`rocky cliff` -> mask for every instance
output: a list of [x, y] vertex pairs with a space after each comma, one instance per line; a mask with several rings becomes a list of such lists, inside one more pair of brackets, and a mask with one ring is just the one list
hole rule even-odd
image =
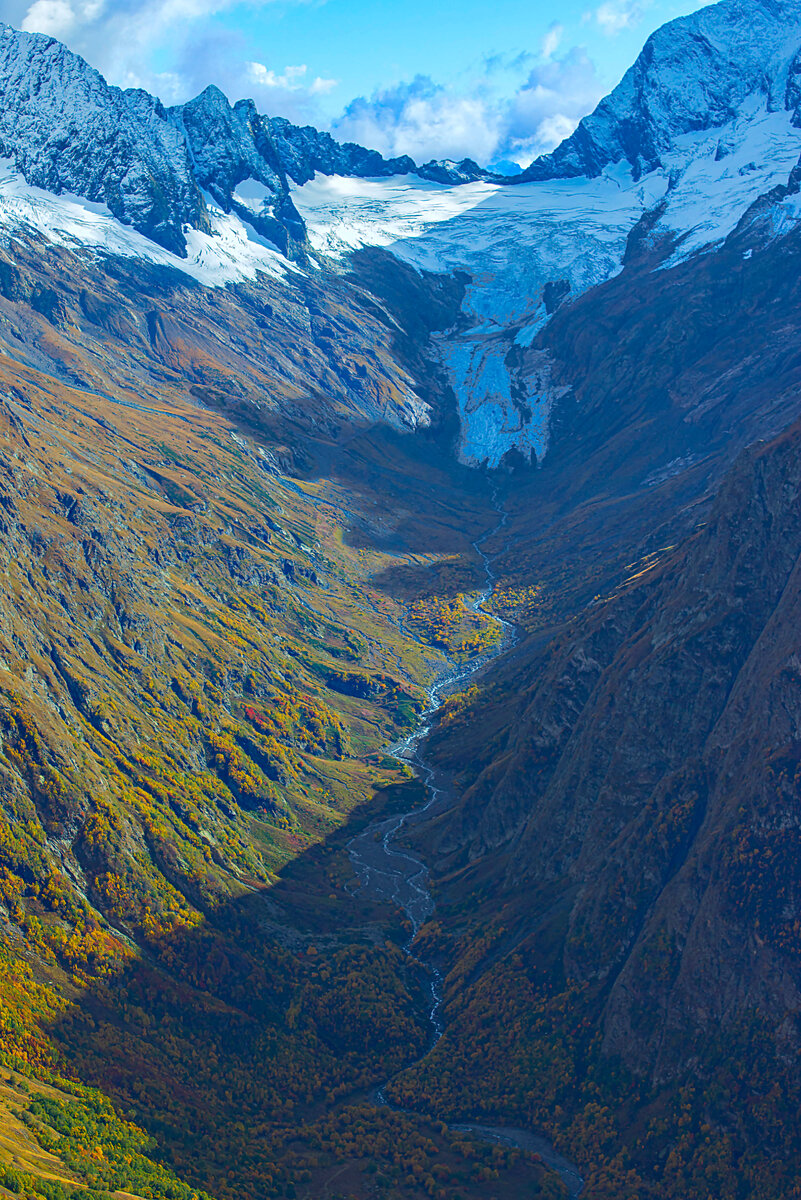
[[661, 26], [649, 39], [622, 81], [554, 152], [534, 162], [519, 176], [520, 181], [600, 174], [610, 164], [626, 163], [638, 176], [659, 168], [682, 137], [726, 126], [742, 113], [744, 105], [764, 102], [770, 110], [788, 110], [797, 125], [799, 96], [797, 80], [801, 37], [801, 10], [795, 0], [727, 0]]

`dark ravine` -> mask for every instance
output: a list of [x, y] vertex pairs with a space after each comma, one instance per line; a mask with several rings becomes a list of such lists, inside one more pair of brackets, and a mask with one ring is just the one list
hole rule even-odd
[[[412, 926], [411, 936], [403, 948], [409, 960], [423, 969], [429, 980], [431, 1040], [425, 1054], [430, 1053], [444, 1033], [441, 1015], [443, 973], [435, 963], [421, 958], [412, 948], [418, 931], [434, 912], [435, 904], [428, 882], [430, 873], [424, 862], [408, 849], [398, 846], [398, 837], [403, 827], [447, 803], [450, 796], [438, 772], [424, 760], [422, 748], [434, 718], [446, 699], [517, 643], [516, 626], [491, 613], [505, 633], [497, 646], [464, 664], [455, 665], [428, 688], [428, 706], [420, 715], [417, 727], [408, 737], [389, 748], [389, 752], [410, 766], [426, 786], [428, 799], [424, 806], [373, 821], [348, 843], [348, 853], [362, 888], [378, 900], [392, 903], [402, 910]], [[547, 1139], [530, 1131], [503, 1125], [491, 1125], [467, 1120], [449, 1124], [454, 1131], [470, 1133], [487, 1142], [513, 1146], [536, 1154], [563, 1179], [571, 1199], [579, 1196], [584, 1181], [576, 1165], [565, 1159]], [[487, 583], [470, 604], [476, 612], [483, 609], [493, 594], [496, 578], [488, 555], [482, 549], [483, 544], [506, 524], [507, 514], [501, 508], [498, 525], [472, 544], [483, 562]], [[389, 1080], [371, 1094], [375, 1103], [391, 1106], [385, 1094]]]

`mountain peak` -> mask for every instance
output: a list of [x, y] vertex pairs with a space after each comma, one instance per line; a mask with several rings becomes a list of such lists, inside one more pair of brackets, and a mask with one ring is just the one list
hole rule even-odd
[[459, 165], [431, 163], [420, 169], [408, 155], [387, 160], [379, 153], [351, 143], [339, 144], [330, 134], [259, 114], [251, 98], [232, 104], [218, 87], [212, 84], [191, 101], [166, 111], [160, 100], [141, 89], [122, 90], [112, 86], [82, 58], [51, 37], [21, 32], [2, 24], [0, 35], [0, 154], [11, 161], [27, 183], [55, 194], [74, 193], [94, 203], [105, 204], [113, 216], [178, 255], [186, 253], [185, 228], [209, 229], [204, 192], [227, 213], [234, 212], [291, 258], [299, 254], [306, 238], [304, 225], [290, 197], [290, 181], [302, 185], [317, 173], [383, 177], [416, 172], [424, 178], [445, 183], [459, 183], [488, 175], [468, 159]]
[[28, 183], [56, 194], [74, 192], [93, 202], [105, 203], [113, 215], [169, 249], [181, 254], [185, 244], [182, 225], [203, 226], [204, 203], [190, 172], [184, 143], [178, 132], [161, 118], [159, 102], [139, 90], [127, 94], [109, 84], [79, 56], [52, 38], [17, 31], [5, 25], [0, 32], [0, 155], [11, 160]]
[[518, 178], [522, 181], [598, 175], [609, 165], [627, 160], [638, 175], [658, 167], [679, 136], [722, 126], [737, 117], [748, 97], [760, 96], [771, 110], [788, 106], [787, 82], [791, 64], [801, 45], [801, 3], [794, 0], [724, 0], [666, 24], [650, 35], [640, 55], [618, 85], [555, 151], [537, 160]]
[[795, 124], [801, 123], [801, 0], [726, 0], [671, 22], [654, 32], [621, 82], [558, 148], [512, 178], [497, 176], [469, 159], [417, 164], [408, 156], [385, 159], [379, 152], [351, 143], [338, 143], [329, 133], [258, 113], [252, 98], [232, 104], [214, 84], [185, 104], [168, 109], [144, 90], [112, 87], [80, 57], [49, 36], [17, 32], [5, 24], [0, 35], [0, 154], [11, 161], [27, 183], [56, 194], [67, 192], [107, 206], [113, 216], [176, 254], [186, 254], [186, 228], [210, 230], [207, 199], [246, 223], [291, 259], [304, 256], [308, 235], [291, 193], [318, 175], [379, 178], [411, 175], [449, 187], [478, 180], [501, 184], [600, 176], [608, 165], [627, 163], [635, 179], [664, 165], [682, 136], [721, 128], [744, 114], [750, 101], [770, 110], [789, 111]]

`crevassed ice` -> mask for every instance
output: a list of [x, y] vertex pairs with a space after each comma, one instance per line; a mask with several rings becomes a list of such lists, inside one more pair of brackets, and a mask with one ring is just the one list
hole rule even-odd
[[521, 366], [508, 361], [513, 344], [525, 345], [547, 318], [541, 295], [547, 282], [566, 279], [574, 296], [620, 270], [628, 234], [640, 215], [666, 191], [666, 176], [659, 174], [635, 184], [629, 173], [615, 167], [597, 179], [584, 178], [509, 186], [478, 184], [454, 187], [401, 177], [384, 180], [319, 179], [294, 191], [293, 198], [306, 222], [314, 247], [338, 258], [357, 246], [379, 245], [420, 270], [440, 272], [464, 271], [470, 278], [462, 308], [466, 321], [440, 339], [441, 355], [457, 400], [461, 423], [459, 455], [463, 463], [497, 465], [510, 449], [540, 460], [546, 454], [552, 394], [533, 389]]
[[[293, 191], [293, 198], [307, 225], [313, 247], [327, 255], [340, 258], [359, 246], [382, 246], [418, 269], [436, 272], [464, 271], [470, 278], [458, 327], [440, 338], [441, 355], [457, 400], [461, 422], [459, 453], [463, 462], [496, 464], [512, 449], [541, 461], [548, 449], [550, 414], [555, 394], [538, 373], [528, 372], [526, 354], [510, 354], [514, 345], [525, 350], [548, 319], [542, 293], [547, 282], [567, 281], [572, 298], [620, 272], [628, 237], [640, 217], [664, 199], [667, 203], [658, 228], [675, 236], [678, 245], [667, 266], [725, 240], [754, 201], [788, 178], [801, 153], [801, 134], [788, 111], [767, 111], [764, 94], [745, 99], [736, 118], [724, 127], [678, 137], [663, 166], [635, 182], [627, 163], [616, 164], [596, 179], [579, 178], [505, 186], [482, 183], [453, 188], [405, 176], [373, 180], [319, 178]], [[787, 200], [776, 213], [776, 233], [801, 217], [801, 204]]]

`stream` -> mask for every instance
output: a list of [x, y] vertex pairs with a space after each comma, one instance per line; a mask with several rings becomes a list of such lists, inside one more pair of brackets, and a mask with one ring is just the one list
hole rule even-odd
[[[375, 820], [349, 842], [348, 851], [361, 887], [374, 898], [392, 903], [402, 910], [411, 924], [412, 934], [404, 948], [407, 957], [425, 970], [429, 980], [430, 998], [429, 1020], [431, 1037], [426, 1055], [435, 1047], [444, 1033], [441, 1014], [443, 975], [435, 964], [420, 960], [412, 951], [413, 942], [420, 928], [434, 912], [435, 906], [429, 883], [429, 872], [423, 861], [409, 850], [398, 846], [397, 839], [403, 827], [446, 799], [445, 789], [438, 785], [435, 771], [422, 757], [421, 747], [431, 729], [434, 717], [448, 697], [458, 691], [492, 661], [513, 646], [517, 640], [517, 630], [512, 624], [493, 614], [487, 614], [502, 627], [502, 636], [497, 646], [466, 663], [452, 666], [428, 690], [428, 705], [420, 715], [417, 727], [409, 736], [388, 748], [388, 753], [408, 764], [427, 787], [428, 799], [425, 805], [402, 814]], [[466, 1121], [450, 1124], [453, 1131], [470, 1133], [488, 1142], [513, 1146], [539, 1154], [543, 1161], [560, 1175], [572, 1200], [579, 1195], [584, 1183], [577, 1167], [564, 1158], [544, 1137], [518, 1128]], [[487, 586], [469, 603], [474, 612], [482, 611], [492, 596], [496, 581], [489, 557], [482, 548], [485, 542], [506, 524], [507, 514], [499, 508], [499, 523], [472, 544], [483, 562]], [[389, 1105], [385, 1092], [388, 1081], [373, 1094], [376, 1103]]]

